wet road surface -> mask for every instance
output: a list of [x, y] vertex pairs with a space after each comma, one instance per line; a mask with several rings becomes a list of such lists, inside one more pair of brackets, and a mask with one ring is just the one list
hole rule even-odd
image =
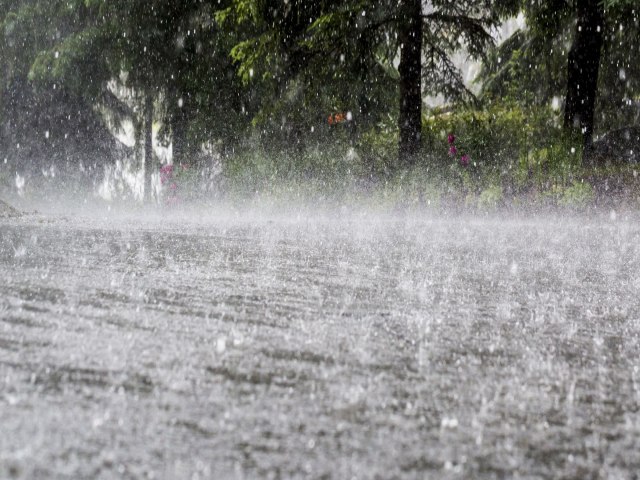
[[27, 216], [0, 220], [0, 478], [310, 478], [314, 479], [515, 478], [637, 478], [640, 467], [640, 227], [635, 222], [555, 218], [472, 220], [401, 216], [396, 218], [362, 214], [339, 219], [328, 216], [145, 221], [137, 219]]

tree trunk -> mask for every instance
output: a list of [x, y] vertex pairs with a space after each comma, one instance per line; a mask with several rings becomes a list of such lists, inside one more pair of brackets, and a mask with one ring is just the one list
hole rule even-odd
[[567, 93], [565, 103], [564, 126], [567, 131], [579, 132], [582, 134], [584, 150], [583, 159], [586, 159], [592, 144], [592, 139], [594, 128], [594, 114], [597, 91], [598, 75], [603, 39], [604, 19], [603, 7], [600, 0], [577, 0], [577, 21], [574, 41], [568, 57]]
[[172, 148], [172, 157], [174, 165], [180, 165], [188, 163], [187, 158], [189, 151], [189, 147], [187, 143], [187, 128], [188, 124], [187, 113], [187, 107], [185, 97], [181, 95], [177, 85], [171, 84], [169, 92], [169, 100], [171, 104], [169, 112], [169, 120], [171, 128]]
[[415, 164], [421, 149], [422, 84], [422, 64], [421, 60], [422, 40], [422, 23], [421, 0], [401, 0], [400, 10], [403, 21], [399, 31], [401, 45], [399, 70], [400, 78], [399, 149], [399, 164], [406, 166], [411, 166]]
[[181, 111], [175, 113], [171, 123], [172, 137], [172, 157], [174, 165], [184, 165], [188, 163], [187, 158], [188, 145], [186, 140], [187, 128], [186, 119]]
[[0, 149], [4, 150], [5, 138], [7, 130], [7, 115], [6, 99], [5, 101], [7, 87], [8, 82], [6, 81], [8, 69], [9, 69], [8, 65], [2, 65], [0, 68]]
[[144, 176], [145, 180], [144, 191], [144, 197], [146, 202], [151, 202], [153, 198], [152, 185], [153, 163], [153, 150], [152, 135], [153, 113], [153, 98], [151, 94], [147, 94], [145, 98], [144, 117]]

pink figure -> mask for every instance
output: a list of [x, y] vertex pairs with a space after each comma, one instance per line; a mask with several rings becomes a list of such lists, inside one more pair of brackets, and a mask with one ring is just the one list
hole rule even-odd
[[457, 148], [453, 145], [452, 145], [449, 150], [449, 154], [452, 156], [455, 156], [457, 153]]
[[448, 139], [448, 143], [452, 146], [455, 141], [455, 137], [454, 134], [450, 133], [449, 132], [447, 139]]
[[162, 186], [168, 189], [168, 190], [165, 196], [165, 205], [170, 206], [178, 204], [178, 186], [174, 178], [174, 165], [165, 165], [160, 168], [160, 181]]
[[171, 180], [173, 176], [173, 165], [165, 165], [160, 168], [160, 180], [162, 185], [163, 185]]
[[470, 158], [469, 155], [465, 154], [460, 158], [460, 161], [461, 165], [465, 167], [469, 165]]

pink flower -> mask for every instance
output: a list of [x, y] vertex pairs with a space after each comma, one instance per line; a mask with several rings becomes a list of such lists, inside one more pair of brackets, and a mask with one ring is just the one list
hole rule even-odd
[[465, 154], [461, 156], [460, 161], [461, 165], [466, 167], [467, 165], [468, 167], [470, 159], [469, 155]]
[[172, 178], [173, 174], [173, 165], [165, 165], [160, 168], [160, 179], [162, 186], [166, 183]]
[[451, 145], [455, 142], [455, 138], [454, 134], [450, 133], [447, 138], [448, 139], [448, 143]]
[[457, 148], [453, 145], [452, 145], [449, 150], [449, 154], [452, 156], [455, 156], [457, 153]]

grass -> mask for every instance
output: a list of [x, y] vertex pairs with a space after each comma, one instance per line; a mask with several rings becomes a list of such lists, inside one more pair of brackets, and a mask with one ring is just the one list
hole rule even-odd
[[[410, 169], [397, 168], [393, 138], [377, 139], [374, 156], [371, 144], [351, 146], [342, 142], [297, 153], [272, 153], [257, 149], [235, 155], [209, 171], [193, 168], [185, 170], [178, 179], [181, 201], [209, 204], [220, 202], [231, 204], [281, 207], [312, 206], [340, 207], [344, 205], [365, 206], [386, 210], [419, 208], [476, 212], [510, 209], [541, 209], [554, 208], [578, 210], [601, 208], [640, 210], [640, 164], [621, 164], [587, 168], [580, 165], [579, 157], [561, 142], [522, 154], [505, 155], [503, 160], [492, 158], [490, 162], [480, 158], [466, 167], [441, 152], [426, 154], [420, 164]], [[37, 175], [30, 176], [26, 195], [47, 195], [57, 189], [90, 196], [92, 185], [84, 175], [79, 181], [71, 174], [39, 179]], [[9, 197], [15, 189], [15, 173], [6, 168], [0, 168], [0, 196]]]
[[[301, 204], [368, 205], [385, 209], [410, 208], [452, 208], [456, 210], [481, 211], [509, 208], [543, 208], [586, 209], [604, 207], [631, 209], [640, 209], [640, 165], [634, 164], [600, 167], [582, 167], [574, 156], [555, 157], [550, 152], [561, 147], [553, 147], [527, 162], [512, 162], [510, 168], [479, 165], [464, 167], [448, 158], [426, 157], [424, 164], [408, 169], [387, 168], [372, 174], [370, 161], [349, 147], [334, 146], [323, 151], [311, 151], [297, 157], [293, 155], [270, 155], [262, 153], [249, 153], [231, 160], [224, 166], [217, 184], [218, 194], [227, 200], [260, 204], [267, 202], [284, 205]], [[381, 162], [379, 155], [375, 160], [388, 166], [394, 164], [390, 156]]]

